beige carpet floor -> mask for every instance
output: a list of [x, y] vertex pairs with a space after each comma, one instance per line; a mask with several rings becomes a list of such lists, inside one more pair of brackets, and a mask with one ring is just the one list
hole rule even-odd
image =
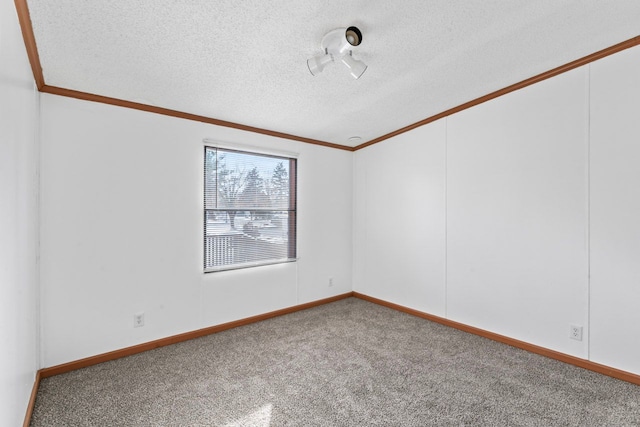
[[348, 299], [46, 379], [40, 383], [31, 426], [425, 426], [640, 426], [640, 387], [353, 298]]

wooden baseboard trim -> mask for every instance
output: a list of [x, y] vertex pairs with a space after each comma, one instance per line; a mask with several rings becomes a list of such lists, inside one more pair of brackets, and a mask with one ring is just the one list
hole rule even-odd
[[29, 427], [35, 405], [36, 398], [40, 382], [41, 376], [40, 371], [37, 371], [35, 376], [34, 383], [28, 404], [23, 425], [23, 427]]
[[352, 292], [354, 297], [421, 318], [499, 342], [540, 355], [589, 370], [618, 379], [638, 385], [640, 385], [640, 375], [635, 374], [556, 351], [522, 341], [461, 323], [423, 312], [356, 292]]
[[41, 379], [57, 375], [161, 347], [193, 339], [257, 322], [311, 308], [351, 297], [357, 298], [463, 331], [570, 364], [634, 384], [640, 385], [640, 375], [635, 374], [545, 348], [461, 323], [389, 302], [357, 292], [349, 292], [343, 294], [262, 314], [161, 339], [51, 367], [42, 369], [37, 372], [24, 420], [23, 427], [29, 427]]
[[40, 378], [46, 378], [90, 366], [166, 346], [193, 339], [216, 333], [257, 322], [322, 305], [344, 299], [353, 296], [352, 292], [343, 294], [270, 312], [222, 324], [204, 328], [156, 340], [125, 348], [46, 368], [40, 370], [39, 373]]

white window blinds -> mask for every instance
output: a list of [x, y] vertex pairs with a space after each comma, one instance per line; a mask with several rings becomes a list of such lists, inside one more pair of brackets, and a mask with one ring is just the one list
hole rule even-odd
[[216, 271], [296, 260], [296, 159], [280, 157], [209, 147], [205, 147], [204, 190], [204, 271]]

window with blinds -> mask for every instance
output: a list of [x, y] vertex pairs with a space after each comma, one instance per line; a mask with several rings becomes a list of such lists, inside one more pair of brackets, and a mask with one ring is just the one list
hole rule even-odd
[[225, 270], [292, 261], [296, 259], [296, 159], [210, 147], [205, 147], [204, 158], [204, 272]]

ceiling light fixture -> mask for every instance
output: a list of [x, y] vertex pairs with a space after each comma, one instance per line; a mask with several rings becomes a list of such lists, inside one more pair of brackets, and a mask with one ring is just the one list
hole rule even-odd
[[323, 38], [321, 44], [322, 53], [315, 56], [307, 60], [308, 67], [312, 75], [316, 76], [322, 72], [327, 65], [333, 62], [342, 62], [349, 70], [351, 75], [356, 79], [360, 78], [367, 69], [367, 65], [363, 62], [357, 59], [352, 56], [352, 48], [360, 45], [362, 41], [362, 34], [357, 27], [352, 26], [347, 28], [338, 28], [327, 33]]

